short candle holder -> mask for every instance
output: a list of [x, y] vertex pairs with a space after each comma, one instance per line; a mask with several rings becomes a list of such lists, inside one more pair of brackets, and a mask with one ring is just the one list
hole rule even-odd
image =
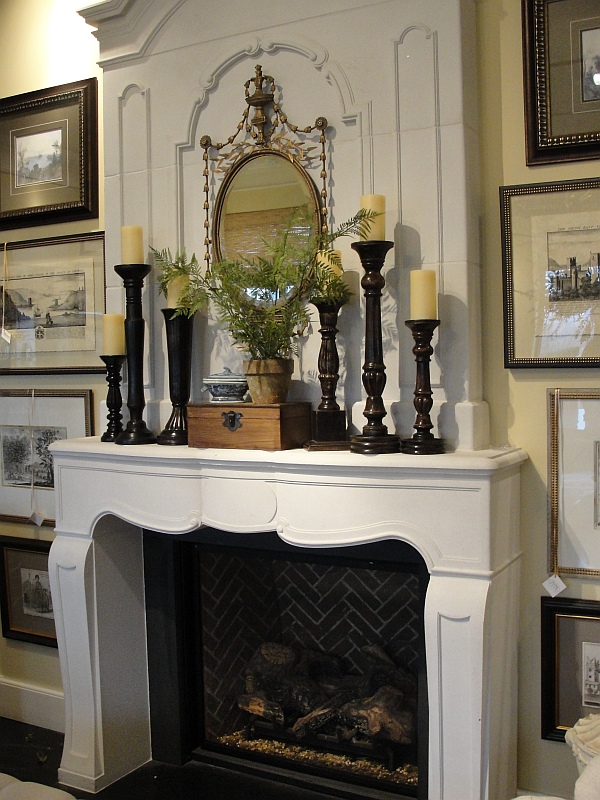
[[121, 371], [122, 365], [125, 359], [125, 355], [101, 355], [100, 357], [106, 366], [106, 378], [108, 385], [106, 404], [108, 409], [106, 430], [101, 437], [101, 441], [106, 442], [114, 442], [118, 434], [123, 430], [121, 409], [122, 407], [122, 397], [120, 389], [121, 379]]
[[127, 404], [130, 415], [126, 428], [117, 435], [115, 443], [119, 445], [138, 445], [156, 443], [156, 437], [147, 427], [142, 415], [145, 405], [143, 381], [143, 357], [145, 330], [145, 322], [142, 315], [142, 301], [141, 296], [144, 279], [150, 271], [150, 266], [145, 264], [121, 264], [114, 267], [116, 273], [123, 279], [126, 293], [126, 312], [124, 324], [125, 330], [128, 395]]
[[384, 406], [382, 396], [386, 381], [385, 368], [383, 357], [381, 314], [381, 296], [385, 281], [381, 273], [387, 252], [394, 246], [392, 241], [367, 240], [352, 243], [351, 247], [358, 253], [365, 272], [361, 282], [365, 298], [365, 361], [363, 367], [363, 385], [368, 396], [363, 414], [368, 421], [361, 434], [351, 436], [350, 450], [355, 453], [368, 454], [399, 453], [400, 449], [400, 440], [397, 435], [389, 434], [387, 428], [382, 422], [383, 418], [387, 413]]
[[317, 302], [313, 303], [319, 312], [321, 343], [318, 359], [319, 381], [321, 386], [322, 396], [319, 406], [312, 414], [312, 439], [303, 446], [305, 450], [347, 450], [350, 446], [346, 431], [346, 415], [336, 401], [336, 389], [339, 378], [339, 357], [336, 344], [337, 322], [341, 305], [337, 303]]
[[414, 404], [417, 414], [414, 426], [415, 432], [412, 437], [401, 441], [401, 452], [408, 454], [420, 455], [433, 454], [441, 454], [445, 452], [444, 441], [435, 437], [431, 432], [433, 425], [431, 421], [430, 414], [433, 403], [430, 379], [430, 362], [433, 351], [431, 342], [434, 331], [439, 326], [439, 320], [409, 320], [404, 323], [412, 332], [415, 344], [412, 351], [415, 356], [417, 369], [414, 396]]
[[167, 347], [170, 398], [172, 405], [172, 412], [163, 431], [157, 436], [157, 444], [162, 445], [188, 445], [187, 404], [190, 398], [191, 384], [191, 371], [192, 337], [194, 317], [189, 317], [184, 314], [176, 315], [176, 308], [163, 308], [162, 312], [165, 319]]

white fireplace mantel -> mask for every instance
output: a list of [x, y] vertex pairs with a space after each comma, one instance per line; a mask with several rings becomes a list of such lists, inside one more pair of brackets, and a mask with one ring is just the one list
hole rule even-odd
[[208, 450], [153, 445], [120, 447], [90, 438], [53, 443], [57, 533], [50, 552], [50, 575], [65, 696], [65, 744], [59, 776], [61, 783], [95, 793], [151, 758], [141, 528], [172, 534], [186, 533], [202, 525], [240, 534], [274, 530], [289, 544], [304, 547], [342, 547], [393, 538], [408, 542], [422, 554], [430, 573], [425, 612], [429, 713], [429, 800], [508, 800], [516, 790], [516, 655], [519, 573], [518, 507], [520, 466], [526, 455], [511, 448], [433, 456], [380, 455], [363, 456], [342, 452]]

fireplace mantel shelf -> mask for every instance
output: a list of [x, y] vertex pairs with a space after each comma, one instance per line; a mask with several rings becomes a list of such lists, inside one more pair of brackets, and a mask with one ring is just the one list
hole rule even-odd
[[88, 792], [97, 792], [151, 757], [141, 528], [177, 536], [204, 525], [242, 535], [274, 529], [285, 542], [303, 548], [344, 547], [387, 539], [401, 539], [421, 552], [430, 573], [425, 609], [425, 630], [429, 708], [429, 800], [507, 800], [515, 790], [514, 713], [516, 701], [516, 640], [520, 553], [518, 529], [520, 468], [527, 455], [516, 447], [432, 456], [385, 455], [367, 456], [338, 452], [220, 450], [157, 446], [118, 446], [90, 438], [55, 442], [52, 446], [55, 470], [56, 534], [50, 553], [49, 568], [65, 696], [65, 746], [59, 776], [63, 783]]

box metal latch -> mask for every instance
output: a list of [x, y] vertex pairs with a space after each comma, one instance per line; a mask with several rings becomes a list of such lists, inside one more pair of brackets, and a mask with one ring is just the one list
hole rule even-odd
[[229, 430], [233, 432], [240, 428], [243, 424], [240, 420], [242, 416], [243, 416], [241, 412], [236, 412], [232, 410], [226, 412], [222, 412], [223, 421], [222, 425]]

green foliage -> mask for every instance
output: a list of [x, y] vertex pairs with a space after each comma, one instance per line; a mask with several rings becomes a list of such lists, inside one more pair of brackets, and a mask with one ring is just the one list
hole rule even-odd
[[333, 232], [309, 234], [311, 220], [302, 213], [294, 213], [285, 227], [274, 237], [263, 240], [263, 255], [241, 259], [224, 259], [213, 264], [209, 273], [203, 274], [194, 254], [188, 263], [185, 251], [173, 258], [169, 250], [151, 250], [160, 269], [159, 288], [165, 295], [169, 281], [181, 275], [189, 275], [189, 289], [180, 298], [177, 312], [191, 315], [211, 301], [216, 305], [221, 321], [226, 324], [234, 341], [254, 359], [288, 358], [297, 350], [297, 338], [309, 323], [308, 302], [328, 302], [340, 306], [347, 303], [352, 293], [335, 268], [342, 266], [334, 255], [327, 261], [318, 256], [319, 251], [329, 249], [337, 237], [352, 235], [364, 236], [369, 229], [376, 212], [361, 210]]

